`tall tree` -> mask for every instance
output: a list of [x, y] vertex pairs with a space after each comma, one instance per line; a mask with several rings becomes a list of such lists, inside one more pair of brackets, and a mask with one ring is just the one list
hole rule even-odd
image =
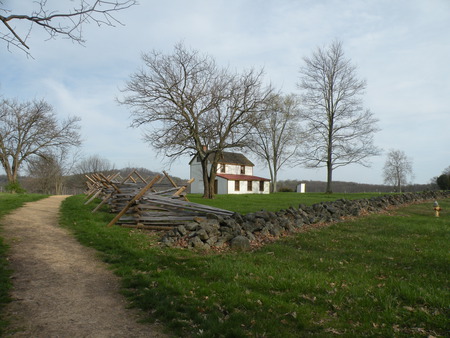
[[27, 162], [27, 172], [30, 181], [34, 183], [34, 192], [46, 194], [52, 194], [61, 195], [66, 191], [68, 178], [72, 172], [75, 164], [79, 160], [79, 155], [78, 151], [72, 152], [65, 148], [57, 148], [50, 150], [52, 151], [41, 156], [32, 156]]
[[386, 184], [390, 184], [394, 186], [397, 192], [402, 192], [402, 187], [408, 183], [408, 178], [412, 178], [413, 174], [412, 165], [412, 160], [408, 158], [404, 152], [400, 150], [390, 150], [387, 155], [387, 158], [384, 167], [383, 171], [384, 181]]
[[8, 183], [12, 184], [17, 183], [18, 174], [22, 164], [31, 160], [36, 156], [44, 158], [55, 149], [64, 150], [74, 146], [76, 147], [81, 144], [79, 132], [79, 124], [80, 119], [77, 117], [70, 117], [63, 121], [59, 122], [51, 106], [45, 100], [20, 103], [18, 101], [5, 99], [0, 102], [0, 162], [7, 175]]
[[[49, 4], [47, 0], [30, 1], [30, 6], [36, 6], [27, 13], [12, 13], [12, 6], [6, 1], [0, 1], [0, 21], [3, 25], [0, 26], [0, 39], [6, 42], [8, 50], [12, 46], [24, 51], [28, 54], [28, 48], [27, 41], [34, 24], [46, 31], [51, 39], [57, 36], [62, 36], [78, 43], [84, 43], [83, 32], [83, 25], [93, 22], [99, 26], [103, 25], [112, 26], [117, 24], [121, 24], [114, 16], [115, 12], [126, 9], [138, 3], [136, 0], [126, 0], [122, 1], [114, 0], [92, 0], [94, 1], [80, 0], [77, 1], [78, 5], [71, 7], [66, 6], [70, 3], [57, 2], [60, 7], [67, 7], [62, 10], [58, 10]], [[29, 24], [25, 26], [20, 26], [21, 22]]]
[[214, 185], [217, 169], [217, 165], [223, 151], [230, 148], [241, 148], [247, 145], [250, 132], [256, 123], [263, 105], [272, 89], [263, 87], [263, 72], [252, 69], [239, 73], [232, 73], [227, 69], [218, 67], [212, 57], [186, 48], [181, 44], [176, 44], [173, 53], [166, 55], [156, 51], [142, 56], [145, 67], [132, 75], [123, 92], [129, 93], [118, 102], [131, 107], [132, 127], [148, 127], [143, 138], [156, 149], [172, 159], [186, 154], [198, 156], [202, 166], [204, 189], [204, 198], [214, 197]]
[[282, 166], [292, 164], [298, 157], [298, 150], [302, 141], [302, 132], [299, 124], [300, 120], [299, 97], [293, 94], [283, 96], [278, 94], [273, 94], [267, 104], [263, 112], [263, 117], [255, 129], [253, 143], [251, 147], [252, 151], [266, 164], [269, 169], [272, 183], [272, 192], [277, 192], [277, 181], [278, 173]]
[[103, 173], [105, 174], [114, 170], [115, 170], [115, 166], [107, 159], [100, 156], [96, 154], [97, 155], [92, 155], [82, 160], [75, 166], [74, 170], [76, 174], [83, 175], [90, 173]]
[[379, 130], [376, 125], [377, 120], [369, 110], [365, 110], [362, 105], [362, 96], [366, 87], [366, 81], [357, 79], [356, 68], [344, 55], [342, 43], [335, 41], [325, 48], [319, 48], [309, 57], [304, 57], [304, 66], [300, 68], [301, 77], [298, 86], [303, 92], [302, 98], [303, 118], [307, 124], [308, 137], [302, 152], [303, 162], [306, 166], [314, 168], [327, 167], [327, 193], [332, 193], [332, 175], [334, 169], [354, 163], [368, 166], [367, 159], [372, 156], [379, 155], [380, 151], [373, 143], [373, 134]]
[[440, 176], [435, 179], [435, 183], [438, 185], [439, 189], [444, 190], [450, 190], [450, 166], [446, 168]]

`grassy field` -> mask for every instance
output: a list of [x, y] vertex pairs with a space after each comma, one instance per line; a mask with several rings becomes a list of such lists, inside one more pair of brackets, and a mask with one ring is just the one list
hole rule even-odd
[[[9, 300], [8, 291], [10, 288], [10, 278], [11, 272], [8, 268], [8, 264], [6, 259], [7, 247], [1, 236], [1, 226], [0, 228], [0, 314], [4, 306]], [[29, 194], [8, 194], [0, 193], [0, 226], [1, 224], [1, 218], [11, 211], [22, 206], [24, 203], [38, 200], [46, 197], [45, 195]], [[6, 324], [0, 315], [0, 337]]]
[[[92, 205], [84, 206], [83, 196], [73, 196], [63, 203], [61, 223], [70, 228], [81, 242], [97, 249], [123, 281], [123, 291], [133, 304], [147, 312], [150, 320], [159, 319], [177, 336], [257, 337], [282, 337], [343, 335], [348, 336], [446, 336], [449, 331], [449, 286], [448, 275], [450, 240], [449, 236], [450, 212], [450, 201], [439, 201], [444, 211], [439, 219], [434, 217], [432, 203], [401, 208], [388, 214], [373, 215], [349, 222], [343, 222], [326, 228], [316, 229], [285, 238], [252, 252], [242, 253], [209, 253], [178, 249], [161, 248], [157, 244], [158, 235], [117, 227], [104, 227], [113, 216], [103, 212], [91, 214]], [[250, 206], [267, 209], [285, 194], [277, 194], [269, 203], [263, 204], [263, 196], [256, 196], [254, 201], [243, 195]], [[292, 206], [300, 203], [311, 204], [327, 197], [342, 198], [342, 196], [317, 194], [315, 202], [292, 200]], [[239, 212], [247, 212], [243, 202], [233, 203]]]
[[336, 193], [332, 194], [318, 193], [298, 194], [300, 193], [276, 193], [267, 195], [244, 194], [240, 195], [216, 195], [215, 199], [209, 200], [203, 199], [201, 194], [189, 194], [188, 199], [192, 202], [199, 203], [220, 208], [237, 212], [243, 214], [260, 210], [273, 211], [278, 211], [282, 209], [286, 209], [291, 206], [296, 207], [300, 204], [311, 205], [315, 203], [336, 200], [341, 198], [350, 199], [362, 199], [381, 195], [377, 193], [358, 193], [350, 194]]

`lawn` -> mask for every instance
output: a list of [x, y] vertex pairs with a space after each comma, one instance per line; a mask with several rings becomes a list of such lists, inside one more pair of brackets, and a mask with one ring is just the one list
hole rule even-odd
[[[6, 259], [7, 247], [1, 236], [1, 226], [0, 228], [0, 314], [6, 304], [10, 299], [7, 291], [11, 288], [10, 278], [11, 272], [8, 268], [8, 263]], [[1, 225], [1, 218], [8, 213], [17, 208], [21, 207], [24, 203], [38, 200], [46, 197], [46, 195], [30, 194], [12, 194], [0, 193], [0, 227]], [[0, 315], [0, 336], [6, 323]]]
[[[386, 214], [374, 215], [290, 236], [252, 252], [240, 253], [209, 253], [178, 249], [162, 248], [156, 244], [160, 235], [116, 227], [109, 228], [105, 226], [113, 216], [105, 212], [91, 213], [92, 205], [84, 206], [83, 196], [74, 196], [63, 202], [61, 223], [72, 229], [81, 242], [97, 249], [123, 281], [123, 292], [135, 306], [147, 311], [149, 320], [160, 320], [177, 336], [233, 337], [256, 336], [286, 337], [341, 334], [347, 336], [445, 336], [449, 331], [449, 289], [448, 274], [450, 241], [448, 227], [450, 223], [450, 201], [439, 201], [444, 211], [439, 219], [434, 217], [432, 203], [404, 207]], [[285, 194], [277, 194], [263, 205], [264, 196], [255, 196], [254, 201], [246, 195], [247, 205], [268, 210]], [[244, 213], [247, 209], [241, 201], [234, 203], [233, 209]], [[310, 204], [318, 201], [295, 200], [286, 195], [293, 205], [301, 203]]]
[[262, 194], [220, 195], [216, 195], [214, 199], [203, 199], [201, 194], [189, 194], [188, 199], [192, 202], [199, 203], [211, 206], [233, 211], [243, 214], [260, 210], [273, 211], [278, 211], [282, 209], [286, 209], [291, 206], [296, 207], [300, 204], [311, 205], [320, 202], [332, 201], [343, 198], [348, 199], [362, 199], [381, 195], [378, 193], [355, 193], [351, 194], [337, 193], [332, 194], [320, 193], [309, 193], [305, 194], [295, 193], [276, 193], [267, 195]]

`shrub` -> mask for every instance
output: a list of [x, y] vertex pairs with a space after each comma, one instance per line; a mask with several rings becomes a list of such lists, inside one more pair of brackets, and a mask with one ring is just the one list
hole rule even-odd
[[448, 174], [443, 174], [439, 176], [436, 181], [437, 184], [441, 190], [450, 190], [450, 175]]
[[294, 192], [294, 190], [290, 188], [286, 187], [283, 187], [279, 189], [279, 192]]
[[5, 191], [11, 193], [26, 193], [26, 190], [20, 186], [19, 182], [9, 182], [5, 187]]

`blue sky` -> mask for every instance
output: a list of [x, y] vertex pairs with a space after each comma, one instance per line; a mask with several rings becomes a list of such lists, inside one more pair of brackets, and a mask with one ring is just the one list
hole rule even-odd
[[[94, 24], [84, 27], [85, 47], [60, 38], [46, 41], [47, 35], [36, 26], [28, 40], [33, 59], [18, 50], [7, 51], [5, 44], [0, 41], [0, 93], [3, 97], [16, 98], [23, 101], [43, 98], [50, 103], [61, 118], [71, 115], [82, 117], [83, 153], [87, 156], [96, 154], [108, 159], [118, 168], [128, 166], [145, 167], [155, 171], [168, 170], [167, 161], [141, 140], [141, 130], [129, 128], [131, 121], [126, 107], [117, 105], [116, 100], [130, 75], [142, 66], [141, 54], [155, 49], [169, 54], [176, 43], [182, 41], [185, 45], [214, 57], [218, 64], [238, 70], [251, 67], [264, 68], [266, 80], [284, 93], [298, 93], [299, 70], [304, 56], [308, 56], [318, 47], [326, 46], [335, 39], [341, 39], [346, 56], [356, 65], [359, 77], [368, 81], [364, 103], [379, 120], [380, 131], [375, 136], [375, 144], [385, 151], [382, 155], [371, 159], [371, 169], [353, 165], [337, 169], [334, 173], [335, 180], [369, 183], [383, 183], [382, 170], [388, 149], [402, 150], [413, 160], [414, 183], [427, 183], [450, 165], [450, 1], [446, 0], [277, 0], [220, 0], [160, 1], [140, 0], [141, 4], [116, 15], [125, 26], [99, 28]], [[325, 169], [283, 168], [279, 179], [326, 180]], [[169, 171], [173, 176], [189, 178], [188, 158], [184, 157], [174, 163]], [[16, 0], [5, 3], [16, 7], [17, 13], [29, 12], [32, 1]], [[258, 163], [254, 174], [268, 177], [268, 170]], [[52, 0], [47, 3], [60, 9], [62, 1]]]

